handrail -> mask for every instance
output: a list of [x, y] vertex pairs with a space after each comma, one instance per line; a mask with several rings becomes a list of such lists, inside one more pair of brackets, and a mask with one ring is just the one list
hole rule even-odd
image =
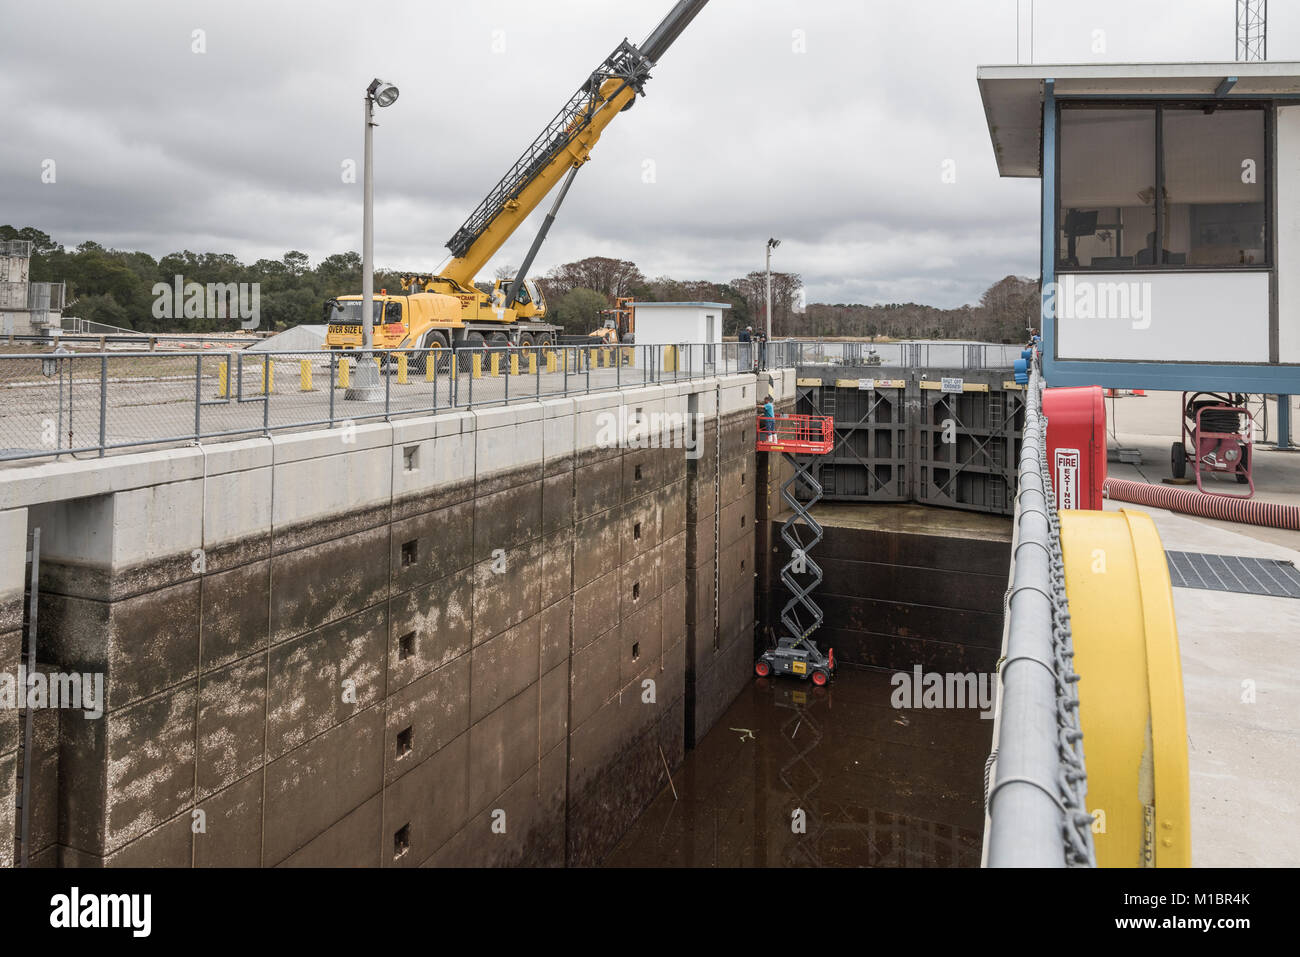
[[1086, 809], [1086, 778], [1077, 696], [1059, 524], [1046, 451], [1047, 420], [1042, 414], [1041, 395], [1044, 384], [1035, 354], [1028, 387], [1016, 507], [994, 751], [990, 758], [985, 849], [988, 867], [1039, 867], [1096, 866], [1091, 816]]

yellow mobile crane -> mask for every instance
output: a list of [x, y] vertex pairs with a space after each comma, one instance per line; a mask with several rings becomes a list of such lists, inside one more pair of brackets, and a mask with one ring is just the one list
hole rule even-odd
[[[619, 113], [631, 108], [663, 54], [705, 6], [709, 0], [681, 0], [639, 48], [625, 39], [582, 85], [447, 243], [453, 258], [437, 275], [404, 277], [402, 295], [374, 295], [373, 341], [376, 348], [476, 348], [512, 345], [527, 348], [555, 343], [560, 328], [545, 322], [547, 309], [541, 290], [526, 276], [577, 174], [605, 129]], [[475, 286], [474, 277], [554, 188], [563, 184], [515, 279], [486, 287]], [[362, 347], [362, 296], [332, 298], [325, 305], [328, 349], [349, 349]]]

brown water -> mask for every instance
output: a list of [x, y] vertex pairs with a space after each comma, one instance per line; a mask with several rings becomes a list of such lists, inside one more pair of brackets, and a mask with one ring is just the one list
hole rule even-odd
[[[819, 689], [795, 679], [755, 679], [671, 779], [677, 797], [667, 785], [606, 860], [608, 866], [687, 866], [750, 867], [778, 866], [877, 867], [978, 866], [983, 829], [982, 778], [993, 725], [975, 710], [895, 710], [890, 703], [890, 673], [845, 668], [828, 688]], [[792, 813], [798, 808], [806, 812], [805, 833], [794, 833]]]

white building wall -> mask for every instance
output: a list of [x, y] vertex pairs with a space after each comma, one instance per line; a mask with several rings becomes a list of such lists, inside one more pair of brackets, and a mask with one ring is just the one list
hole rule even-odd
[[[1056, 352], [1058, 360], [1130, 360], [1164, 362], [1268, 363], [1269, 359], [1269, 276], [1267, 272], [1151, 273], [1061, 276], [1056, 305]], [[1128, 287], [1127, 306], [1116, 314], [1112, 283]], [[1087, 315], [1089, 286], [1092, 290], [1092, 316]]]
[[1279, 335], [1279, 358], [1282, 363], [1300, 363], [1300, 105], [1279, 107], [1277, 113], [1277, 221]]
[[[690, 344], [710, 342], [721, 343], [723, 320], [727, 310], [697, 306], [659, 306], [640, 304], [636, 308], [635, 342], [639, 345], [663, 345]], [[714, 317], [712, 337], [708, 336], [708, 316]]]

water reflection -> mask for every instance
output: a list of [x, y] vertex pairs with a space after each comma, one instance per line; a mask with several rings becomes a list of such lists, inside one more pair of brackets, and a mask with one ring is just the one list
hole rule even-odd
[[614, 866], [717, 866], [895, 867], [978, 866], [982, 825], [982, 771], [991, 736], [991, 722], [981, 721], [976, 711], [896, 710], [891, 707], [889, 673], [844, 668], [831, 686], [825, 689], [782, 678], [754, 680], [674, 775], [676, 801], [665, 780], [663, 790], [605, 862]]

